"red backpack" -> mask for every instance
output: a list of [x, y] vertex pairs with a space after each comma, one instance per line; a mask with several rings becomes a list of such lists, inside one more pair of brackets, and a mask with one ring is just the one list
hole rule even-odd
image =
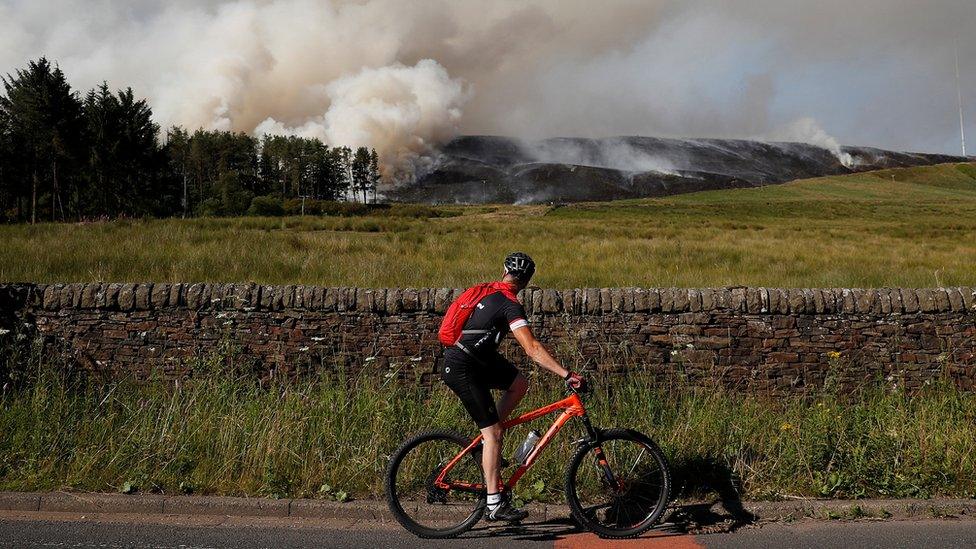
[[460, 340], [464, 325], [473, 312], [477, 304], [485, 297], [500, 290], [510, 300], [517, 301], [513, 285], [508, 283], [498, 281], [487, 283], [479, 284], [464, 291], [448, 308], [442, 321], [438, 334], [440, 342], [446, 346], [453, 346]]

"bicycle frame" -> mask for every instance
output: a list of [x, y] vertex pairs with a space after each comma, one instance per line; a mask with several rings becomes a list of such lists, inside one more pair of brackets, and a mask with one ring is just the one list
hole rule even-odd
[[[582, 401], [577, 393], [573, 392], [566, 398], [502, 423], [502, 427], [506, 430], [510, 428], [558, 411], [563, 410], [536, 445], [525, 461], [504, 484], [504, 490], [511, 491], [528, 469], [534, 464], [541, 453], [569, 420], [575, 417], [581, 418], [590, 440], [595, 440], [598, 434], [589, 421]], [[445, 480], [448, 474], [459, 461], [481, 445], [483, 436], [479, 434], [467, 447], [447, 463], [434, 482], [435, 487], [447, 490], [456, 490], [470, 492], [482, 492], [485, 488], [484, 484]], [[603, 458], [602, 449], [597, 445], [596, 456], [602, 466], [606, 467], [606, 462]]]

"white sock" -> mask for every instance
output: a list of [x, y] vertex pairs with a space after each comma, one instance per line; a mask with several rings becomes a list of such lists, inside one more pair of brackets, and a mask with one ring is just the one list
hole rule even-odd
[[491, 494], [487, 494], [487, 505], [489, 510], [493, 511], [499, 507], [502, 501], [501, 493], [495, 493]]

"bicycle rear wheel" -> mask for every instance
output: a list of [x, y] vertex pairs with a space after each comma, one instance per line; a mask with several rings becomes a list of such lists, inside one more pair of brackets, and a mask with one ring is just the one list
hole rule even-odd
[[[668, 464], [662, 452], [652, 440], [639, 432], [627, 429], [613, 429], [602, 432], [600, 443], [593, 441], [580, 446], [569, 464], [566, 474], [566, 497], [573, 516], [582, 526], [603, 537], [618, 538], [636, 537], [651, 528], [660, 518], [668, 503], [671, 482]], [[613, 485], [608, 477], [608, 469], [613, 480]]]
[[[444, 466], [470, 444], [470, 440], [457, 433], [446, 431], [429, 431], [417, 435], [403, 443], [391, 457], [386, 474], [385, 483], [388, 506], [398, 522], [409, 531], [422, 538], [448, 538], [457, 536], [473, 527], [482, 517], [485, 505], [484, 491], [476, 492], [439, 489], [434, 483]], [[452, 469], [445, 480], [473, 484], [483, 482], [480, 453], [472, 452], [463, 457]]]

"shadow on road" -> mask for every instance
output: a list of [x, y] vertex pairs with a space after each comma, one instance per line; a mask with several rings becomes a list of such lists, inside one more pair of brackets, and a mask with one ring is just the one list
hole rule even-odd
[[[585, 532], [570, 517], [556, 518], [538, 522], [525, 522], [521, 524], [501, 527], [493, 526], [480, 526], [463, 535], [460, 539], [508, 537], [513, 540], [542, 542], [559, 540], [569, 535]], [[642, 537], [654, 537], [658, 538], [684, 535], [684, 530], [669, 524], [665, 524], [656, 527]]]
[[756, 521], [757, 517], [744, 508], [740, 497], [741, 489], [738, 475], [725, 464], [712, 458], [690, 459], [674, 465], [674, 498], [702, 499], [707, 498], [704, 502], [686, 505], [675, 505], [668, 521], [684, 531], [692, 533], [707, 533], [730, 532]]
[[[698, 503], [679, 505], [673, 505], [661, 524], [652, 529], [646, 536], [657, 538], [690, 534], [725, 533], [756, 522], [757, 517], [744, 508], [740, 496], [741, 492], [738, 477], [727, 465], [711, 458], [688, 460], [674, 464], [672, 499], [696, 499]], [[521, 541], [553, 541], [584, 531], [568, 516], [535, 522], [529, 521], [518, 525], [500, 526], [479, 526], [466, 533], [463, 538], [507, 537]]]

